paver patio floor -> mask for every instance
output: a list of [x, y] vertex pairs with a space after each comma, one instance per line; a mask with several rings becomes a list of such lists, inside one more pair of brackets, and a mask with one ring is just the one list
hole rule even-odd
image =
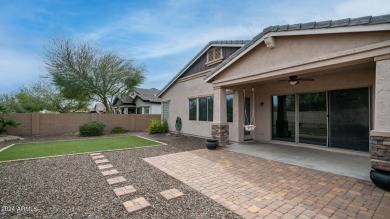
[[370, 182], [316, 170], [259, 158], [224, 150], [210, 150], [203, 149], [147, 158], [143, 159], [156, 167], [190, 186], [224, 206], [245, 218], [387, 218], [390, 214], [390, 192], [386, 192]]

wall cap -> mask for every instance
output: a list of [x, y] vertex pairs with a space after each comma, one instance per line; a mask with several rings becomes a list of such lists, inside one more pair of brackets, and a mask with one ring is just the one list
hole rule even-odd
[[390, 131], [381, 131], [374, 130], [370, 131], [370, 136], [375, 136], [386, 137], [390, 137]]
[[215, 126], [223, 126], [227, 125], [228, 127], [229, 123], [222, 123], [224, 122], [220, 123], [216, 123], [218, 122], [214, 123], [213, 121], [212, 125]]

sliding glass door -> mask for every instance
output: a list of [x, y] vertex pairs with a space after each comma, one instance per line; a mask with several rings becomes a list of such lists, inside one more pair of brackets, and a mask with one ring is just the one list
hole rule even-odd
[[318, 92], [320, 93], [315, 93], [299, 94], [299, 143], [311, 144], [325, 146], [327, 145], [327, 111], [326, 96], [326, 92]]
[[286, 141], [295, 142], [295, 95], [285, 95], [283, 96], [274, 96], [272, 102], [273, 102], [272, 121], [272, 139]]
[[370, 115], [369, 104], [369, 88], [357, 88], [359, 89], [354, 89], [331, 91], [329, 96], [330, 102], [330, 147], [363, 151], [369, 151], [369, 124], [370, 120], [369, 115]]
[[365, 151], [369, 150], [370, 109], [369, 88], [355, 88], [357, 89], [336, 90], [332, 91], [276, 96], [272, 96], [272, 139], [276, 140], [308, 144], [338, 148]]

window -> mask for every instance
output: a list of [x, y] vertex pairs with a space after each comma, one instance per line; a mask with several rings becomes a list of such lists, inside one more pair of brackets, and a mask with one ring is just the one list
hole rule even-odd
[[227, 111], [227, 122], [233, 122], [233, 94], [230, 94], [226, 95]]
[[138, 107], [137, 110], [137, 114], [142, 114], [142, 107]]
[[213, 97], [211, 96], [209, 97], [207, 97], [199, 98], [199, 121], [213, 121]]
[[144, 107], [144, 114], [150, 114], [150, 107]]
[[207, 97], [207, 101], [208, 105], [207, 103], [208, 113], [208, 121], [213, 121], [213, 111], [214, 99], [212, 95], [211, 97]]
[[219, 62], [217, 61], [221, 61], [223, 59], [222, 52], [222, 47], [217, 47], [210, 49], [207, 54], [207, 58], [206, 65], [210, 65]]
[[197, 99], [189, 99], [189, 120], [196, 120], [197, 118], [196, 119], [197, 111]]
[[169, 117], [169, 102], [163, 102], [162, 105], [162, 118], [164, 119], [168, 119]]

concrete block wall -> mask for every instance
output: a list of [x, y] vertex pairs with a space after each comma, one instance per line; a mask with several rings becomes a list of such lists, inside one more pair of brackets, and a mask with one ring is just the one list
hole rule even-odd
[[74, 133], [79, 132], [79, 125], [92, 121], [98, 121], [102, 122], [106, 125], [105, 130], [107, 134], [115, 127], [121, 127], [129, 131], [146, 131], [149, 124], [152, 119], [160, 119], [162, 115], [139, 115], [131, 114], [127, 115], [119, 114], [51, 114], [29, 113], [22, 113], [10, 115], [8, 117], [13, 119], [22, 123], [18, 128], [11, 127], [7, 127], [7, 134], [14, 135], [23, 136], [46, 135], [54, 135]]

